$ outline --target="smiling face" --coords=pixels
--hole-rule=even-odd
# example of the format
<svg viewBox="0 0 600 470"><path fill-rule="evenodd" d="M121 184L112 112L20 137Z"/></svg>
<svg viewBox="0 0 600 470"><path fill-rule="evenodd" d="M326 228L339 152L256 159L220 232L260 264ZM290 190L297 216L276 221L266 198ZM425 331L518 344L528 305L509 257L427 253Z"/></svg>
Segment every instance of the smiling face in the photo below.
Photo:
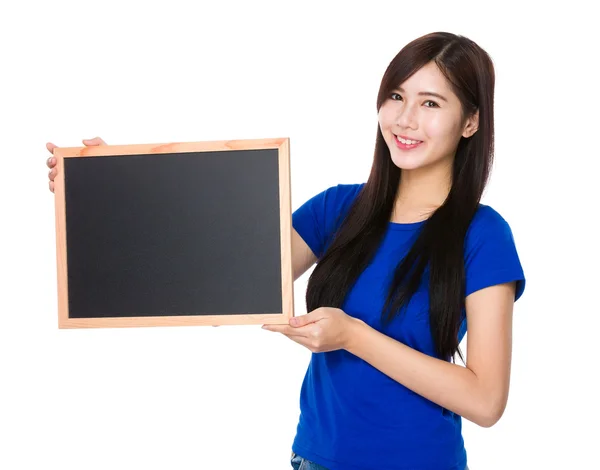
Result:
<svg viewBox="0 0 600 470"><path fill-rule="evenodd" d="M391 91L379 110L378 119L381 131L395 165L404 170L411 170L441 165L446 166L451 165L461 137L470 137L477 130L478 118L477 114L465 120L462 115L461 103L452 90L447 80L433 61L421 68L397 88ZM410 139L403 142L398 140L397 136L403 139Z"/></svg>

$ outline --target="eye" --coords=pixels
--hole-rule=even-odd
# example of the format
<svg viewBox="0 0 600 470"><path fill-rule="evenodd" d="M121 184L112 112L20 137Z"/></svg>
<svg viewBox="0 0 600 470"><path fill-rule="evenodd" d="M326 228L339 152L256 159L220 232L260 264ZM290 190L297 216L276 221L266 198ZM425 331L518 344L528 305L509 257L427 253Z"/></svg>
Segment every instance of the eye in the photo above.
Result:
<svg viewBox="0 0 600 470"><path fill-rule="evenodd" d="M428 100L423 103L426 104L426 107L433 108L439 108L440 106L435 102L431 100ZM398 93L394 92L390 94L390 98L394 101L398 101L402 99L401 95ZM427 105L427 103L429 103L432 105Z"/></svg>

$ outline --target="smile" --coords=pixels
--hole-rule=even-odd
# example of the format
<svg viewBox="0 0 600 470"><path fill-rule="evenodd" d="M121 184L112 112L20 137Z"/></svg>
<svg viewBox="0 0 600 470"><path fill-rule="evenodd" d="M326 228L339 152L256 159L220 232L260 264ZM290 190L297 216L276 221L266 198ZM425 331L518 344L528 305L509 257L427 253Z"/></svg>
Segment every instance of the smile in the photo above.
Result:
<svg viewBox="0 0 600 470"><path fill-rule="evenodd" d="M407 150L412 149L417 147L422 143L424 143L422 141L404 140L405 139L399 140L398 136L394 135L394 139L397 146L402 149Z"/></svg>

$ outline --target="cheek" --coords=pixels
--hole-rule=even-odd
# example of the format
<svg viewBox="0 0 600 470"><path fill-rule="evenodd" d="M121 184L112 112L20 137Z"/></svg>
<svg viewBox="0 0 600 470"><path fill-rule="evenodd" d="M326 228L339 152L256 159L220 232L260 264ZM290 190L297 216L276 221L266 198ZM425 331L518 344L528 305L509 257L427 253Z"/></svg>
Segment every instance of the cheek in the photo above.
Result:
<svg viewBox="0 0 600 470"><path fill-rule="evenodd" d="M385 110L381 109L378 114L378 121L381 131L384 132L387 126L388 128L389 126L389 120L386 115Z"/></svg>
<svg viewBox="0 0 600 470"><path fill-rule="evenodd" d="M423 121L425 134L433 140L446 143L452 141L457 131L449 120L444 118L441 113Z"/></svg>
<svg viewBox="0 0 600 470"><path fill-rule="evenodd" d="M384 103L380 108L378 115L378 121L380 126L383 130L388 129L394 125L395 119L395 111L393 107L388 104L390 103Z"/></svg>

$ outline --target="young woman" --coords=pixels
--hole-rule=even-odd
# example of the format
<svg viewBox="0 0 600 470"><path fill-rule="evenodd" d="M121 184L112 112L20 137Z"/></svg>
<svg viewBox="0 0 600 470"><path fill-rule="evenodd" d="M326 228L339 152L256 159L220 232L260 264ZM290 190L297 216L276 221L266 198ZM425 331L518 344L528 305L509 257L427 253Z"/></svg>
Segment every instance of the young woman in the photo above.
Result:
<svg viewBox="0 0 600 470"><path fill-rule="evenodd" d="M283 334L314 352L301 389L301 414L292 448L292 467L297 470L465 470L468 460L460 428L463 417L485 428L494 425L504 413L509 389L513 304L524 292L525 278L509 224L494 208L480 203L494 157L494 67L487 53L470 39L448 33L432 33L410 42L393 58L383 77L377 98L378 124L373 164L367 183L335 185L316 195L293 213L292 253L295 280L317 262L309 279L306 296L308 314L291 319L289 325L271 325L263 328ZM453 360L469 325L466 368ZM48 162L51 191L56 172L52 158ZM99 138L83 144L96 145L105 143Z"/></svg>

